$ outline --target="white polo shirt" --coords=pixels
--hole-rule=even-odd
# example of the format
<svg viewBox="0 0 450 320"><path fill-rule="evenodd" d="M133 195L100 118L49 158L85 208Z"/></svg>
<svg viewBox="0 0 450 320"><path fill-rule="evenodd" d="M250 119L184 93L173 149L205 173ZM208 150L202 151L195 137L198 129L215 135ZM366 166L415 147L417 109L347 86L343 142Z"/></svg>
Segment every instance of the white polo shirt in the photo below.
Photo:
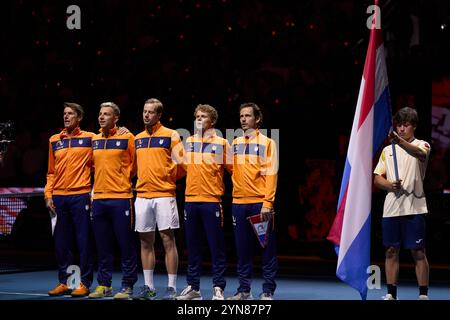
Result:
<svg viewBox="0 0 450 320"><path fill-rule="evenodd" d="M410 143L427 152L426 160L422 162L417 158L410 155L402 148L396 144L395 147L397 159L399 179L402 180L402 188L400 193L388 192L385 199L383 213L383 217L392 217L416 214L423 214L428 212L423 185L430 149L430 145L426 141L415 139ZM375 174L382 175L389 181L396 181L395 174L392 145L388 145L383 149L378 163L374 171Z"/></svg>

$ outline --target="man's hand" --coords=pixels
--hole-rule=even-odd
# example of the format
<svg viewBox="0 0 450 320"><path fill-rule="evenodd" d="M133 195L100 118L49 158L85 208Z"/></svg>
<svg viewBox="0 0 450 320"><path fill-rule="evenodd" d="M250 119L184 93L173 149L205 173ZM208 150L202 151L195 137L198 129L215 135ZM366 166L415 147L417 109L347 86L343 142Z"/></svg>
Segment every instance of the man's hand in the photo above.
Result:
<svg viewBox="0 0 450 320"><path fill-rule="evenodd" d="M389 138L392 144L393 141L396 145L397 144L400 142L400 137L393 129L389 134Z"/></svg>
<svg viewBox="0 0 450 320"><path fill-rule="evenodd" d="M402 181L401 179L396 181L391 182L391 191L395 192L399 192L401 190L402 186Z"/></svg>
<svg viewBox="0 0 450 320"><path fill-rule="evenodd" d="M56 215L56 208L55 206L52 198L47 198L46 200L45 198L46 204L46 206L50 212L54 215Z"/></svg>
<svg viewBox="0 0 450 320"><path fill-rule="evenodd" d="M118 127L118 132L117 130L118 135L122 135L127 133L131 133L130 132L126 127Z"/></svg>
<svg viewBox="0 0 450 320"><path fill-rule="evenodd" d="M274 210L270 208L268 208L262 207L260 214L262 220L265 221L271 220L274 214Z"/></svg>

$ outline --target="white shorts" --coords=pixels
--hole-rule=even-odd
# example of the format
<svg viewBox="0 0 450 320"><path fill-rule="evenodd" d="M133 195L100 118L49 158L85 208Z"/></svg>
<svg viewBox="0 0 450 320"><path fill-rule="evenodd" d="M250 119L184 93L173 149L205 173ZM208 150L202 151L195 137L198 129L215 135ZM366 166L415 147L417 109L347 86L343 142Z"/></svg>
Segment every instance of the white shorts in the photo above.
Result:
<svg viewBox="0 0 450 320"><path fill-rule="evenodd" d="M135 231L140 232L150 232L155 231L157 227L159 230L175 229L179 228L179 219L176 200L176 197L163 197L150 199L137 197L135 201L135 208L136 216Z"/></svg>

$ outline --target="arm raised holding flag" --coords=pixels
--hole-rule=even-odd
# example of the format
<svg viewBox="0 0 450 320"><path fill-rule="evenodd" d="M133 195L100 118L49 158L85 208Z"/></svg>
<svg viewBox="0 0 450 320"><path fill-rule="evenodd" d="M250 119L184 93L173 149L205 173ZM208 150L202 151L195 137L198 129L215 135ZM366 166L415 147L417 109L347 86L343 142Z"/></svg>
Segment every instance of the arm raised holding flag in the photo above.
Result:
<svg viewBox="0 0 450 320"><path fill-rule="evenodd" d="M388 191L384 204L382 225L383 243L386 248L385 266L388 292L384 300L397 300L397 286L399 266L399 254L401 246L410 249L416 265L416 274L419 287L419 300L428 300L429 267L425 251L425 216L427 208L423 187L423 183L430 147L428 143L414 138L414 132L417 126L418 120L417 112L413 108L406 107L399 110L394 117L396 131L391 132L389 136L394 144L394 147L388 146L384 148L374 172L375 173L374 184L379 188ZM395 155L396 153L398 168L396 173Z"/></svg>

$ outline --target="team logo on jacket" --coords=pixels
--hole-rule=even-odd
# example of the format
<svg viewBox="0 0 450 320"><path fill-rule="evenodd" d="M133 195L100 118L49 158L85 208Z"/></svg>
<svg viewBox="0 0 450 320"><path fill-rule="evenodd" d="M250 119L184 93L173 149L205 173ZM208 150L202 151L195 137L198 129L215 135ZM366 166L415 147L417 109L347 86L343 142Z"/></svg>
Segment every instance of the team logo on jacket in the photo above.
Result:
<svg viewBox="0 0 450 320"><path fill-rule="evenodd" d="M161 140L160 138L159 143L161 146L164 142L164 140L162 139Z"/></svg>
<svg viewBox="0 0 450 320"><path fill-rule="evenodd" d="M78 140L79 145L82 145L83 144L83 140L81 139Z"/></svg>
<svg viewBox="0 0 450 320"><path fill-rule="evenodd" d="M126 216L129 216L129 210L126 210L125 213Z"/></svg>
<svg viewBox="0 0 450 320"><path fill-rule="evenodd" d="M121 142L119 141L117 141L116 144L116 146L120 146Z"/></svg>
<svg viewBox="0 0 450 320"><path fill-rule="evenodd" d="M85 210L88 211L89 210L89 206L87 203L85 206Z"/></svg>

